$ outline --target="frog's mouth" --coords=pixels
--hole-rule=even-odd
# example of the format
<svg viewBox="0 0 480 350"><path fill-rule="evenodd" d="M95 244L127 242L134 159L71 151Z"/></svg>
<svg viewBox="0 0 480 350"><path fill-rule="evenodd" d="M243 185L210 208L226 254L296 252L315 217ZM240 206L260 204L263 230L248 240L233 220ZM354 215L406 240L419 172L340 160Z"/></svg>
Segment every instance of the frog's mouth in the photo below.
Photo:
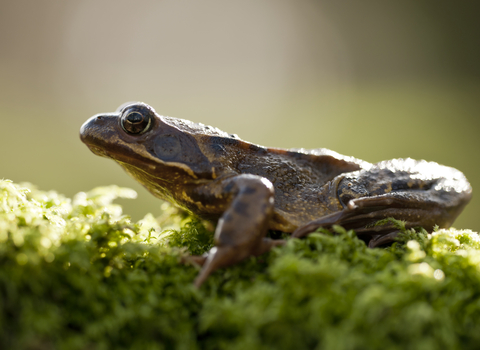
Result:
<svg viewBox="0 0 480 350"><path fill-rule="evenodd" d="M113 151L107 151L105 148L85 142L85 143L92 153L93 153L98 156L114 160L115 161L121 163L132 164L133 167L135 163L139 160L134 157L129 157L127 153L128 152L121 153L117 153Z"/></svg>
<svg viewBox="0 0 480 350"><path fill-rule="evenodd" d="M123 145L116 140L116 144L110 144L92 135L86 127L82 126L80 137L82 141L89 149L93 153L98 156L113 160L121 164L128 164L141 170L146 166L150 169L154 169L156 164L150 159L141 156L143 150L138 150L135 153L130 147L122 147Z"/></svg>

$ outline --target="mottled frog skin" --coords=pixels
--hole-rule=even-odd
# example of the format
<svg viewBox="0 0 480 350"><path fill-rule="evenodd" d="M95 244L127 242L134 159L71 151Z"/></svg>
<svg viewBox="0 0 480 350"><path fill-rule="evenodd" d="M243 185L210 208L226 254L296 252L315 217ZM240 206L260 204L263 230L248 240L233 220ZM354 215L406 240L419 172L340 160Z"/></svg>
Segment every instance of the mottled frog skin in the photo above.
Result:
<svg viewBox="0 0 480 350"><path fill-rule="evenodd" d="M406 227L421 226L430 231L434 226L449 227L471 198L471 187L462 173L455 169L431 162L408 159L396 159L373 164L324 149L305 150L268 148L249 143L216 128L184 120L158 115L152 107L143 103L130 103L122 106L114 113L95 115L82 126L80 132L81 139L95 154L113 159L155 196L168 201L200 217L217 223L215 234L215 247L204 257L195 257L195 261L203 265L195 284L199 287L213 270L239 262L252 255L259 255L284 242L265 238L267 230L276 230L291 233L295 237L302 237L321 227L328 228L336 224L353 230L372 247L393 242L397 231L391 224L372 226L376 221L390 217L406 221Z"/></svg>

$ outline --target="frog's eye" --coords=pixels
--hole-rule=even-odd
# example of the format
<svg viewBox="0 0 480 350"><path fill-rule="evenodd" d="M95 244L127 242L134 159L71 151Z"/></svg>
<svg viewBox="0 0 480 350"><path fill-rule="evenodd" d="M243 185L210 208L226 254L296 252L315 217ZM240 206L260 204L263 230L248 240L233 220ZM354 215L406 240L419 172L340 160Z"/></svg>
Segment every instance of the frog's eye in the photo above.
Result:
<svg viewBox="0 0 480 350"><path fill-rule="evenodd" d="M127 133L132 134L140 135L149 130L151 123L151 116L147 114L143 114L138 111L127 111L121 118L121 126Z"/></svg>

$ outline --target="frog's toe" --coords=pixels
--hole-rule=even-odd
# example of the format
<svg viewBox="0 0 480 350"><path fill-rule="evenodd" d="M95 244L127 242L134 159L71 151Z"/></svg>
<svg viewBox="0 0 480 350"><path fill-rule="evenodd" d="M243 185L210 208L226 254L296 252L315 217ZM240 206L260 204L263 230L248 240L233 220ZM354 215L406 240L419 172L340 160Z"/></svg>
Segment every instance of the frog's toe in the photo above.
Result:
<svg viewBox="0 0 480 350"><path fill-rule="evenodd" d="M261 255L268 252L269 251L273 248L278 246L282 246L286 244L287 241L282 239L275 240L268 238L263 238L259 245L252 250L252 255L257 256Z"/></svg>
<svg viewBox="0 0 480 350"><path fill-rule="evenodd" d="M185 264L189 264L203 266L205 263L207 259L208 255L206 254L200 256L196 255L189 255L181 258L181 262Z"/></svg>
<svg viewBox="0 0 480 350"><path fill-rule="evenodd" d="M316 220L310 222L305 225L298 228L292 233L291 237L296 238L302 238L315 231L320 228L324 227L328 228L335 224L338 224L343 218L347 217L351 210L342 210L344 211L337 212L320 218Z"/></svg>
<svg viewBox="0 0 480 350"><path fill-rule="evenodd" d="M227 246L225 247L215 247L211 249L207 256L205 260L202 268L200 272L194 281L194 285L198 288L202 285L209 276L216 270L220 268L234 264L239 261L238 256L232 246Z"/></svg>
<svg viewBox="0 0 480 350"><path fill-rule="evenodd" d="M397 237L400 232L401 231L395 231L387 234L383 235L380 234L372 237L368 243L368 248L373 248L377 247L391 244L395 242Z"/></svg>

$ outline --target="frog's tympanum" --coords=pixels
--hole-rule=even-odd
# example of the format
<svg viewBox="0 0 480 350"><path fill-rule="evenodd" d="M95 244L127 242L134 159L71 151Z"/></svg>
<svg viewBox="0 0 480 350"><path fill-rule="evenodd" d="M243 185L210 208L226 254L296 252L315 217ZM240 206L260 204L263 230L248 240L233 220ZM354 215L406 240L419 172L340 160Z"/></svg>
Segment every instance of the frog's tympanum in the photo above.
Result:
<svg viewBox="0 0 480 350"><path fill-rule="evenodd" d="M143 103L132 103L121 106L115 113L95 115L80 128L81 139L95 154L113 159L155 196L168 201L200 217L217 223L215 234L215 247L204 257L195 257L203 266L195 282L198 287L216 269L236 263L250 256L259 255L284 242L265 238L268 229L291 233L295 237L302 237L321 227L328 228L336 224L355 231L372 248L393 242L398 231L392 224L374 225L377 221L391 217L405 221L407 228L421 226L430 231L434 226L449 227L471 198L471 187L462 173L454 169L431 162L408 159L396 159L373 164L351 157L343 156L327 149L282 149L262 147L242 140L235 135L226 133L216 128L183 120L158 115L152 107Z"/></svg>

